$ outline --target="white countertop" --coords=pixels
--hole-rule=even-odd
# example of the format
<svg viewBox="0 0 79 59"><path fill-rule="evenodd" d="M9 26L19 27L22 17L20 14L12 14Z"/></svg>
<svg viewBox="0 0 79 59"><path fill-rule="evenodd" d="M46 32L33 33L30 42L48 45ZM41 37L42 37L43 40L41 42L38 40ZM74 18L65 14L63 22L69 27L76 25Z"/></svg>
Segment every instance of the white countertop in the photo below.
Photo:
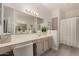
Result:
<svg viewBox="0 0 79 59"><path fill-rule="evenodd" d="M11 42L6 43L2 44L0 44L0 48L8 46L10 46L21 43L26 42L26 43L30 42L34 42L32 41L37 40L41 38L52 36L52 33L43 34L40 36L37 35L37 33L33 34L25 34L17 35L13 35L12 34L11 39L12 37Z"/></svg>

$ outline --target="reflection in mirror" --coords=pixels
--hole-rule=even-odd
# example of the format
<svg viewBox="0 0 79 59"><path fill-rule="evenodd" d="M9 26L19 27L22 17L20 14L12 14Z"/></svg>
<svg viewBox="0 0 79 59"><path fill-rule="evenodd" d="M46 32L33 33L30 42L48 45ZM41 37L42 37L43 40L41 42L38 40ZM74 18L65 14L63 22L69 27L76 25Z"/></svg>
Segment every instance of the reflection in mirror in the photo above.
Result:
<svg viewBox="0 0 79 59"><path fill-rule="evenodd" d="M40 30L41 30L41 24L44 22L42 18L37 18L37 29Z"/></svg>
<svg viewBox="0 0 79 59"><path fill-rule="evenodd" d="M1 24L1 20L2 20L2 24L3 24L1 28L2 28L2 31L3 33L11 33L11 34L22 34L22 33L36 33L37 31L40 30L40 24L43 23L43 19L38 17L35 17L36 16L29 15L21 11L15 10L14 8L8 7L9 6L3 5L3 8L2 8L2 4L0 4L0 24ZM3 11L3 17L1 17ZM4 9L2 10L2 9ZM2 9L1 8L2 8Z"/></svg>
<svg viewBox="0 0 79 59"><path fill-rule="evenodd" d="M25 33L27 29L27 24L17 24L16 29L16 33Z"/></svg>
<svg viewBox="0 0 79 59"><path fill-rule="evenodd" d="M38 17L37 16L34 20L34 24L35 32L40 32L41 30L41 24L43 23L43 19Z"/></svg>
<svg viewBox="0 0 79 59"><path fill-rule="evenodd" d="M28 33L26 34L31 33L35 33L34 21L35 17L33 16L28 15L24 13L17 11L15 13L15 22L16 24L15 29L15 33L17 34Z"/></svg>
<svg viewBox="0 0 79 59"><path fill-rule="evenodd" d="M14 23L13 25L14 20L13 22L14 19L13 16L14 12L13 14L13 9L9 7L5 6L3 6L3 33L9 33L13 34L14 30L13 27Z"/></svg>

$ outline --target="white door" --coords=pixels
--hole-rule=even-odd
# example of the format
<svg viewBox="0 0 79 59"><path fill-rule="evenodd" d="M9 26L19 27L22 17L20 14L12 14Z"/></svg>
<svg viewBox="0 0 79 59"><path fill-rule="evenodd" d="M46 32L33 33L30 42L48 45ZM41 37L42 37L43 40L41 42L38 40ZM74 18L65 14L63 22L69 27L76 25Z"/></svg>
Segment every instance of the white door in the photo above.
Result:
<svg viewBox="0 0 79 59"><path fill-rule="evenodd" d="M60 42L70 46L75 46L76 44L76 19L74 18L68 18L70 19L65 19L60 21Z"/></svg>
<svg viewBox="0 0 79 59"><path fill-rule="evenodd" d="M66 41L67 37L66 38L67 34L67 30L66 32L67 28L67 25L64 25L68 23L67 22L66 20L61 20L60 23L60 43L64 43L65 45Z"/></svg>

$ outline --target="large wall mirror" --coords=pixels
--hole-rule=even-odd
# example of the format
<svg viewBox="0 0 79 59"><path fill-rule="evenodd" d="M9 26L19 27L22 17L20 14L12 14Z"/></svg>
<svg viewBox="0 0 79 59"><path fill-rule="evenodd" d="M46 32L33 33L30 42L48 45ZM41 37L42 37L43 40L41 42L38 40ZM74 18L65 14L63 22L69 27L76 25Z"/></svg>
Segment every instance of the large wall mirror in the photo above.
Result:
<svg viewBox="0 0 79 59"><path fill-rule="evenodd" d="M45 22L44 21L42 18L38 18L37 16L37 30L41 30L41 24Z"/></svg>
<svg viewBox="0 0 79 59"><path fill-rule="evenodd" d="M14 9L6 6L3 6L3 33L7 33L16 34L22 34L35 33L40 29L40 24L43 23L43 19L38 17L32 16L20 11Z"/></svg>
<svg viewBox="0 0 79 59"><path fill-rule="evenodd" d="M40 24L43 23L43 19L36 17L25 14L19 13L21 12L16 12L16 32L15 30L16 34L21 34L19 33L23 34L21 33L25 34L24 33L26 34L31 33L36 33L39 29L40 31Z"/></svg>
<svg viewBox="0 0 79 59"><path fill-rule="evenodd" d="M15 20L16 26L15 24L16 29L15 27L16 31L15 29L16 34L19 34L22 33L20 34L25 33L33 33L35 27L34 26L34 21L35 17L28 15L19 11L16 11L15 14Z"/></svg>
<svg viewBox="0 0 79 59"><path fill-rule="evenodd" d="M12 33L13 35L14 29L14 12L12 8L5 6L3 6L3 33Z"/></svg>

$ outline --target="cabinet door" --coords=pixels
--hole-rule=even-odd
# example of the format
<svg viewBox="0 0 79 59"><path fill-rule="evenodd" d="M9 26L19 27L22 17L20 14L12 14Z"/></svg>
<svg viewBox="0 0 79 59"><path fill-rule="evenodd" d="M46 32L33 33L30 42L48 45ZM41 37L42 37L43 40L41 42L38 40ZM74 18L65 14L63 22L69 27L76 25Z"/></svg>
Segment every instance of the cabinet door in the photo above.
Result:
<svg viewBox="0 0 79 59"><path fill-rule="evenodd" d="M72 40L71 45L76 47L76 19L73 18L71 21L71 42Z"/></svg>
<svg viewBox="0 0 79 59"><path fill-rule="evenodd" d="M49 42L48 38L45 38L44 43L44 52L48 50L49 48L48 40Z"/></svg>
<svg viewBox="0 0 79 59"><path fill-rule="evenodd" d="M45 52L51 48L52 48L52 41L51 37L47 37L45 38L41 38L43 39L37 42L36 43L36 55L41 55Z"/></svg>
<svg viewBox="0 0 79 59"><path fill-rule="evenodd" d="M77 18L76 25L76 45L79 49L79 18Z"/></svg>
<svg viewBox="0 0 79 59"><path fill-rule="evenodd" d="M38 56L39 56L44 52L43 45L43 41L39 41L41 42L37 42L36 45L36 51Z"/></svg>
<svg viewBox="0 0 79 59"><path fill-rule="evenodd" d="M52 37L49 37L48 40L48 44L50 50L52 47Z"/></svg>
<svg viewBox="0 0 79 59"><path fill-rule="evenodd" d="M68 36L66 35L67 31L67 20L61 20L60 23L60 43L66 44L64 43L67 41L64 41L68 38L64 36Z"/></svg>

